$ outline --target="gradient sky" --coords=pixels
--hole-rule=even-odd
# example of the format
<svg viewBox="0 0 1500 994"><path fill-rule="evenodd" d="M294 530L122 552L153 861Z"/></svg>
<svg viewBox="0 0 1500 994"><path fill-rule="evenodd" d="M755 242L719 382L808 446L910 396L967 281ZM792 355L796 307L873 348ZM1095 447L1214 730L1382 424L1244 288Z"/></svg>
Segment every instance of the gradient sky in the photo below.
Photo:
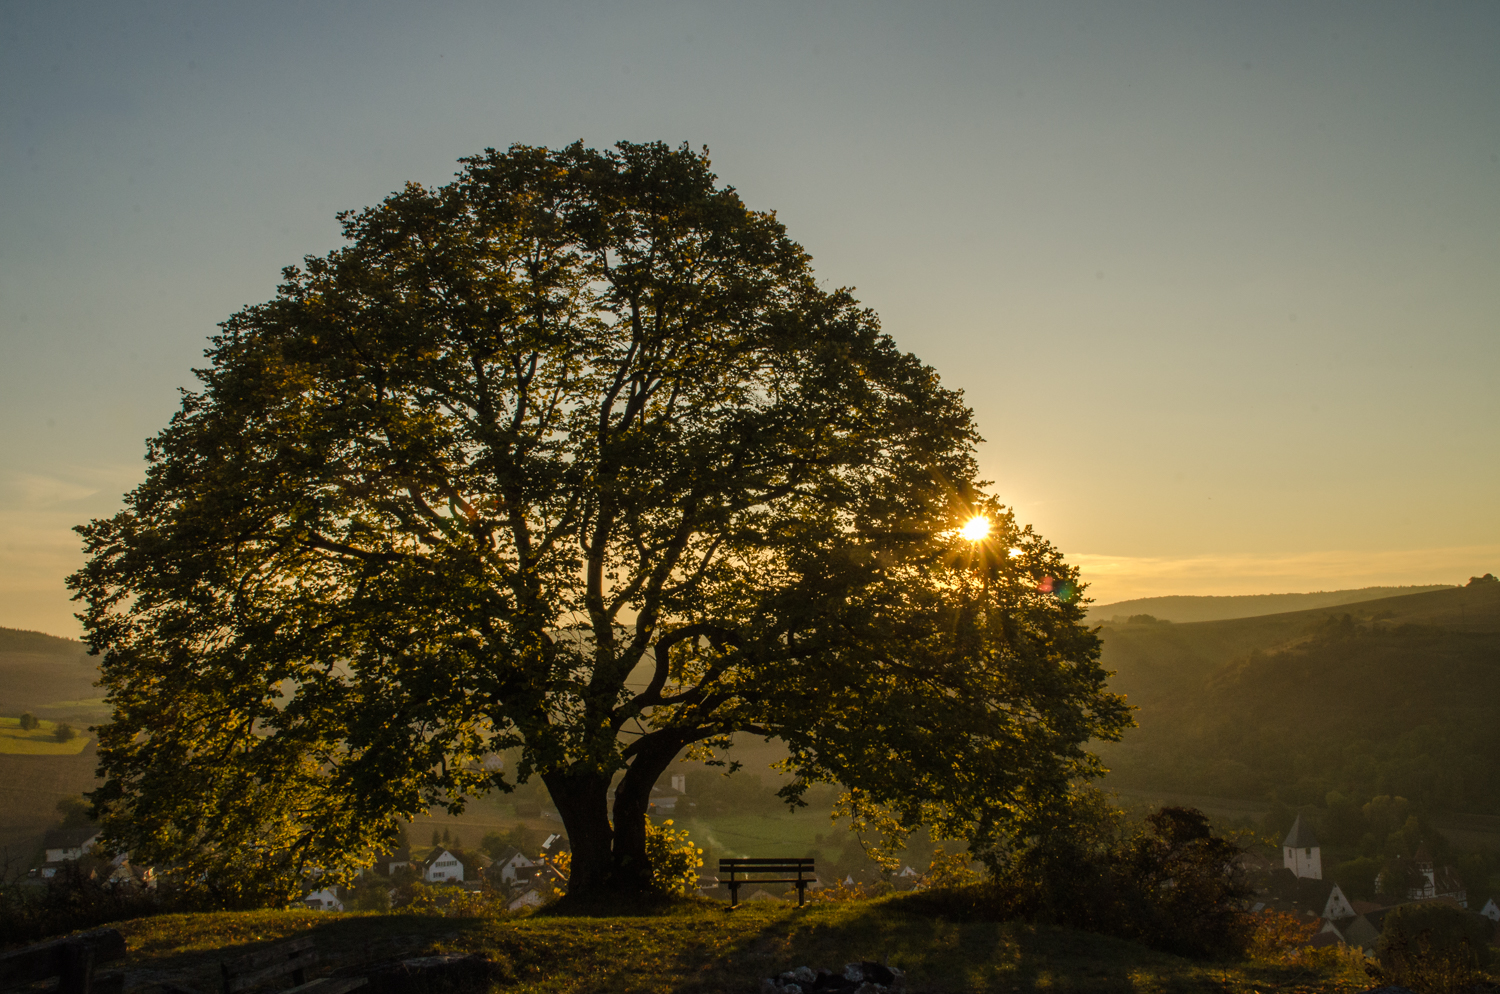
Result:
<svg viewBox="0 0 1500 994"><path fill-rule="evenodd" d="M1082 565L1099 601L1168 593L1248 593L1463 580L1500 567L1500 8L1496 3L662 3L41 3L0 1L0 612L0 625L77 635L62 577L82 561L69 526L113 511L141 473L143 440L166 424L217 321L273 294L280 267L337 245L336 211L374 203L406 181L446 183L458 157L492 146L656 140L710 146L716 170L752 207L775 209L830 284L854 286L896 340L965 391L986 439L981 462L997 493Z"/></svg>

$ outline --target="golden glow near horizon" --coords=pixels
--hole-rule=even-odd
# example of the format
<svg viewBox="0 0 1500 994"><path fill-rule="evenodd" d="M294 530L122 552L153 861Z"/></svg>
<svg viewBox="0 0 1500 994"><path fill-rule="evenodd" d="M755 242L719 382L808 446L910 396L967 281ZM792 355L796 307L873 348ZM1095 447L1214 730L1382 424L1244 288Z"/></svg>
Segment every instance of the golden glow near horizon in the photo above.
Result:
<svg viewBox="0 0 1500 994"><path fill-rule="evenodd" d="M973 542L981 541L989 535L991 527L989 520L982 515L973 517L962 526L961 533L966 540Z"/></svg>

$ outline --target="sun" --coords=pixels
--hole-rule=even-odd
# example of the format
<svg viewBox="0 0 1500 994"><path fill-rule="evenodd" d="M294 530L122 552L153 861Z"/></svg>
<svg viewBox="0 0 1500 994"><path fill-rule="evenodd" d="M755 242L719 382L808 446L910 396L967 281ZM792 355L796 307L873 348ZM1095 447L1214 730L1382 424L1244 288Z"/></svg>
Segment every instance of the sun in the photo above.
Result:
<svg viewBox="0 0 1500 994"><path fill-rule="evenodd" d="M962 526L961 533L966 540L973 542L981 541L989 535L991 527L989 520L981 515L972 518Z"/></svg>

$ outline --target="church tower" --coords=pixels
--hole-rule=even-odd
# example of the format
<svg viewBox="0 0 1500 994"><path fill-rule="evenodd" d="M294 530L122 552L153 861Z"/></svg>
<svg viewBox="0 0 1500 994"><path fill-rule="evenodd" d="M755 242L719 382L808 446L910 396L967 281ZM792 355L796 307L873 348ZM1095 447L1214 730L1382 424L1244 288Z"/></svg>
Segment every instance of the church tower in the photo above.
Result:
<svg viewBox="0 0 1500 994"><path fill-rule="evenodd" d="M1283 859L1284 867L1292 871L1296 877L1321 880L1322 876L1321 853L1319 843L1310 825L1304 822L1303 817L1299 814L1283 844Z"/></svg>

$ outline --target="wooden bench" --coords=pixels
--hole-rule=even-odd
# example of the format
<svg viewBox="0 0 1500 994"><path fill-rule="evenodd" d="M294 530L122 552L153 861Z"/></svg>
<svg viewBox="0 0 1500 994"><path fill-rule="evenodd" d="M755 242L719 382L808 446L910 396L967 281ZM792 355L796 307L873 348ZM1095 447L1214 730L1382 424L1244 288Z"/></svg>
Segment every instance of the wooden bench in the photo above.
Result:
<svg viewBox="0 0 1500 994"><path fill-rule="evenodd" d="M720 860L719 871L721 877L727 873L731 908L738 906L738 889L743 883L793 883L797 886L799 908L805 904L806 885L813 883L814 859L810 857L800 858L725 858ZM744 875L742 879L736 879L736 874ZM767 877L759 874L781 875Z"/></svg>
<svg viewBox="0 0 1500 994"><path fill-rule="evenodd" d="M306 979L306 970L326 959L316 951L313 936L305 935L221 963L222 987L223 994L236 994L288 977L291 984L282 994L342 994L367 984L367 978L360 977Z"/></svg>
<svg viewBox="0 0 1500 994"><path fill-rule="evenodd" d="M57 977L59 994L115 994L123 990L123 975L118 973L96 975L95 969L98 964L125 958L126 942L118 930L104 928L50 941L0 955L0 990L23 986Z"/></svg>

